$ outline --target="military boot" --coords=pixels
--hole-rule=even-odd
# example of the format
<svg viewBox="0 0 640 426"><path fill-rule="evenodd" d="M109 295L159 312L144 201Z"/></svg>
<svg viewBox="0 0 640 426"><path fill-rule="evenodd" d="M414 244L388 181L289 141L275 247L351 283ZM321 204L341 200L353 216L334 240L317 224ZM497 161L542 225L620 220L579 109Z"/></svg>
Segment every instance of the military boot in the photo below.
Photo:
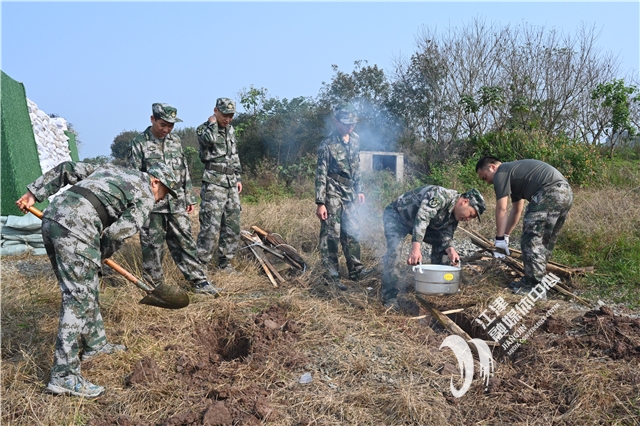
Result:
<svg viewBox="0 0 640 426"><path fill-rule="evenodd" d="M349 276L350 280L354 281L358 281L364 279L365 279L370 276L375 272L375 269L371 268L367 269L368 268L363 268L357 271L351 271L349 272Z"/></svg>
<svg viewBox="0 0 640 426"><path fill-rule="evenodd" d="M218 266L218 272L222 272L227 274L230 275L235 275L233 276L241 275L241 273L237 270L230 264L225 264L227 265Z"/></svg>
<svg viewBox="0 0 640 426"><path fill-rule="evenodd" d="M333 264L329 264L331 265L327 265L327 269L323 275L327 285L331 284L336 286L340 290L344 291L348 290L345 284L341 282L340 277L338 266Z"/></svg>
<svg viewBox="0 0 640 426"><path fill-rule="evenodd" d="M93 384L85 379L80 375L69 375L62 377L52 377L46 388L46 391L58 395L62 395L66 394L76 396L87 398L95 398L103 394L105 389L103 387Z"/></svg>
<svg viewBox="0 0 640 426"><path fill-rule="evenodd" d="M222 293L222 289L212 286L207 280L202 282L194 285L194 293L199 294L205 294L212 295L217 298Z"/></svg>

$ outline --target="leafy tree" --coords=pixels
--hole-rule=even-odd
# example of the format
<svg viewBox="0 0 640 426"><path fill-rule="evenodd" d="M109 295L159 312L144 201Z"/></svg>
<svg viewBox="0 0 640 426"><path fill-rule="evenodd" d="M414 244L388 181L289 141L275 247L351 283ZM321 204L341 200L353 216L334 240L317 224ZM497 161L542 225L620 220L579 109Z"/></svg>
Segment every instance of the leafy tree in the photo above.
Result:
<svg viewBox="0 0 640 426"><path fill-rule="evenodd" d="M350 74L340 70L337 65L332 65L334 72L332 79L329 83L323 82L318 98L319 106L329 112L340 104L349 103L355 108L359 118L359 122L356 130L362 137L361 149L368 150L395 151L395 142L400 129L399 122L389 109L389 101L391 93L391 85L383 70L376 65L370 66L366 60L359 60L354 62L354 69Z"/></svg>
<svg viewBox="0 0 640 426"><path fill-rule="evenodd" d="M187 147L191 147L195 149L196 154L199 148L199 144L196 132L196 127L186 127L181 129L173 130L172 133L180 138L183 149Z"/></svg>
<svg viewBox="0 0 640 426"><path fill-rule="evenodd" d="M199 185L202 180L202 178L204 171L204 164L200 160L198 152L195 148L191 146L184 147L184 152L189 170L192 182L195 185Z"/></svg>
<svg viewBox="0 0 640 426"><path fill-rule="evenodd" d="M582 27L574 34L564 34L554 29L528 25L508 26L488 25L481 20L475 20L460 28L450 28L442 32L426 29L417 38L418 49L410 58L397 60L389 105L392 111L405 120L406 128L399 143L410 153L407 157L428 170L430 165L442 161L459 161L474 153L467 140L490 132L519 131L542 133L549 137L565 135L572 139L579 138L586 144L600 131L606 111L603 107L591 101L591 93L599 83L610 81L617 72L617 61L611 54L601 54L596 44L597 34L594 27Z"/></svg>
<svg viewBox="0 0 640 426"><path fill-rule="evenodd" d="M265 88L256 89L251 84L249 89L243 88L239 93L240 103L249 116L257 119L262 111L263 109L263 104L266 102L268 90Z"/></svg>
<svg viewBox="0 0 640 426"><path fill-rule="evenodd" d="M113 163L117 165L125 165L127 160L130 144L134 137L138 135L141 132L134 130L127 131L123 131L116 136L113 141L111 145L111 155L113 159Z"/></svg>
<svg viewBox="0 0 640 426"><path fill-rule="evenodd" d="M102 165L110 163L111 159L107 156L101 155L94 157L87 157L83 160L81 161L89 163Z"/></svg>
<svg viewBox="0 0 640 426"><path fill-rule="evenodd" d="M631 107L632 103L640 103L640 95L633 95L639 93L637 87L633 86L626 86L624 80L620 79L609 82L598 84L592 93L591 98L596 101L600 101L602 107L606 108L608 112L607 121L608 127L604 129L604 133L608 136L610 148L609 156L612 157L615 146L624 138L631 138L636 135L638 129L631 123Z"/></svg>

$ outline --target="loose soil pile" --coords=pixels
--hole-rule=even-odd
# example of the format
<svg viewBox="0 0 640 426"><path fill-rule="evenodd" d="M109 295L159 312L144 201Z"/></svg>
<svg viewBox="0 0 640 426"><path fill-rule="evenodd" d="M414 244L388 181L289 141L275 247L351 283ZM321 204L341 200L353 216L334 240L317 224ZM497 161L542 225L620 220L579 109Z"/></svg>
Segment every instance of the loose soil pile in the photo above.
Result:
<svg viewBox="0 0 640 426"><path fill-rule="evenodd" d="M230 321L215 321L195 331L190 340L183 345L170 344L164 347L164 351L171 352L175 362L173 371L162 371L153 358L146 357L136 363L131 374L124 380L128 387L150 387L170 380L187 395L195 395L184 400L189 409L162 420L159 424L167 426L225 425L240 424L249 425L276 420L280 415L268 400L269 391L256 385L235 387L235 374L229 374L235 365L241 365L256 374L261 374L270 359L276 359L286 368L292 368L306 361L305 356L291 348L297 339L300 328L295 321L287 319L286 308L277 304L242 323ZM126 425L133 421L127 417L118 416L90 422L94 426ZM157 327L152 327L145 332L161 336L170 331ZM159 423L140 423L136 425L151 425ZM221 362L226 366L221 368Z"/></svg>

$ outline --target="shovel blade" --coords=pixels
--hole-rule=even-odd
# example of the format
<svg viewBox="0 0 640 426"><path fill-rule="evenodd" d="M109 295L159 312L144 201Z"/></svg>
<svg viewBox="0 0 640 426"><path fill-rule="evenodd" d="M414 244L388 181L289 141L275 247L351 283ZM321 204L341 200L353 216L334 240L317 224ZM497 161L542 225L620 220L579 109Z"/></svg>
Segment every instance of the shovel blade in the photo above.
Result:
<svg viewBox="0 0 640 426"><path fill-rule="evenodd" d="M180 309L189 305L189 299L188 295L184 290L161 284L143 298L139 303L167 309Z"/></svg>

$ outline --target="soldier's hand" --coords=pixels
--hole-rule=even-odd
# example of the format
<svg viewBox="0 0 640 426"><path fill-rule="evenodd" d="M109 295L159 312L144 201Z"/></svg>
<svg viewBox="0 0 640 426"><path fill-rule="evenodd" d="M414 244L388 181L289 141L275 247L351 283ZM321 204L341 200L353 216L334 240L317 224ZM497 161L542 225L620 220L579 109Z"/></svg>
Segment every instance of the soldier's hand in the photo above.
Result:
<svg viewBox="0 0 640 426"><path fill-rule="evenodd" d="M449 258L451 264L455 266L456 264L457 266L460 261L460 257L456 250L452 247L449 247L446 251L447 255Z"/></svg>
<svg viewBox="0 0 640 426"><path fill-rule="evenodd" d="M193 212L195 207L194 205L187 205L186 210L187 213L189 214Z"/></svg>
<svg viewBox="0 0 640 426"><path fill-rule="evenodd" d="M320 204L317 206L316 215L322 222L328 218L328 213L326 208L325 205L321 204Z"/></svg>
<svg viewBox="0 0 640 426"><path fill-rule="evenodd" d="M237 182L237 187L238 193L239 195L242 191L242 189L243 187L241 182Z"/></svg>
<svg viewBox="0 0 640 426"><path fill-rule="evenodd" d="M16 201L16 204L21 211L25 214L29 212L28 208L34 205L36 201L36 199L34 195L29 191L29 192L25 193L20 199Z"/></svg>
<svg viewBox="0 0 640 426"><path fill-rule="evenodd" d="M218 120L216 119L215 115L213 115L209 117L208 120L209 123L213 123Z"/></svg>
<svg viewBox="0 0 640 426"><path fill-rule="evenodd" d="M505 251L506 255L510 255L510 251L509 251L507 242L503 239L501 240L496 239L494 245L495 243L496 248L502 249ZM505 254L496 251L493 254L495 258L504 258Z"/></svg>
<svg viewBox="0 0 640 426"><path fill-rule="evenodd" d="M359 193L358 196L358 200L359 204L363 204L365 201L365 195L361 193Z"/></svg>
<svg viewBox="0 0 640 426"><path fill-rule="evenodd" d="M422 256L420 244L419 242L413 242L411 247L411 251L409 256L407 260L407 264L410 265L416 265L420 264L422 260Z"/></svg>

